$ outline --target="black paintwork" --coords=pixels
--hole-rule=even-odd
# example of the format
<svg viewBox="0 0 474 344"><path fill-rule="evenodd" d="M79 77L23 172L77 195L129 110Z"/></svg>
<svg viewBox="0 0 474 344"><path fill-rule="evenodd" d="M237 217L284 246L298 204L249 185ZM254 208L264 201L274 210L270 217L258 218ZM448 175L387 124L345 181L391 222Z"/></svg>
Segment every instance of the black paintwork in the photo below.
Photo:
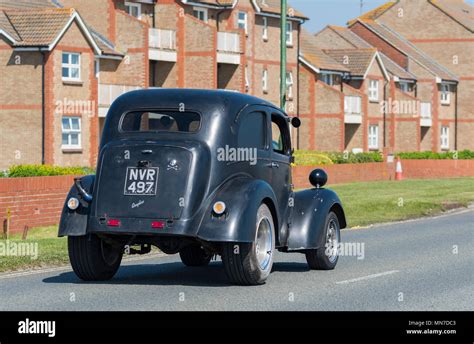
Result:
<svg viewBox="0 0 474 344"><path fill-rule="evenodd" d="M250 96L228 91L173 89L150 89L130 92L121 96L112 104L106 119L100 147L96 176L83 177L81 181L83 189L94 197L91 203L72 212L65 206L61 219L59 235L79 236L92 232L104 235L129 235L183 238L208 242L254 242L256 214L260 203L265 202L272 212L277 230L277 247L289 250L299 250L318 247L323 243L321 234L327 212L336 209L343 229L346 225L341 204L335 193L325 189L315 189L293 192L291 181L291 149L288 116L269 102ZM201 114L200 128L195 132L121 132L120 123L125 113L138 110L184 111ZM124 183L127 167L144 165L159 168L156 196L124 196ZM252 148L254 143L263 140L258 150L256 164L252 165L247 161L218 161L218 149L227 146L231 148ZM271 142L272 120L280 124L283 149L277 153L271 148L275 143ZM240 130L242 124L257 117L265 120L263 133L255 130L252 124ZM227 206L226 213L220 216L213 214L212 205L217 201L223 201ZM154 221L163 221L167 223L164 229L152 229L150 223ZM107 227L107 219L120 219L121 227ZM73 186L68 197L80 195L77 187ZM172 160L177 162L178 168L169 168Z"/></svg>

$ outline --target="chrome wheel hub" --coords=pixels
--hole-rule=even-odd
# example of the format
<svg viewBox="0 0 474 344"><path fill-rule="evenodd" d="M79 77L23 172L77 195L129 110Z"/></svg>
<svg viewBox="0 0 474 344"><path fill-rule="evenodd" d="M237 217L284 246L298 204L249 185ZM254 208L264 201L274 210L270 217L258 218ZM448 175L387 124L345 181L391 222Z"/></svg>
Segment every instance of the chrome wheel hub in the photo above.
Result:
<svg viewBox="0 0 474 344"><path fill-rule="evenodd" d="M264 270L266 269L271 261L272 255L272 240L273 230L269 220L265 217L266 218L262 218L257 227L257 235L256 240L255 251L258 263L261 269Z"/></svg>

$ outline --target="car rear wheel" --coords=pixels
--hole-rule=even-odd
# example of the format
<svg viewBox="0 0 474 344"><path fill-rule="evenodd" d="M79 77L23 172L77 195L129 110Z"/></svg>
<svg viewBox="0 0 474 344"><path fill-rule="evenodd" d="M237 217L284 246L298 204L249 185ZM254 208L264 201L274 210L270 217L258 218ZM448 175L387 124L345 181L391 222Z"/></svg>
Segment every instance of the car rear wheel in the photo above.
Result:
<svg viewBox="0 0 474 344"><path fill-rule="evenodd" d="M197 245L189 245L180 250L179 254L182 262L187 266L195 267L198 266L203 266L208 265L213 255L204 250L201 246Z"/></svg>
<svg viewBox="0 0 474 344"><path fill-rule="evenodd" d="M325 241L325 246L317 249L308 250L306 253L306 259L310 269L319 270L331 270L335 268L339 257L338 248L340 241L340 227L337 215L333 212L329 212L326 218L324 231Z"/></svg>
<svg viewBox="0 0 474 344"><path fill-rule="evenodd" d="M123 248L112 246L94 234L83 236L68 236L68 243L69 259L74 272L81 279L87 281L98 281L111 279L116 273L120 266L123 254Z"/></svg>
<svg viewBox="0 0 474 344"><path fill-rule="evenodd" d="M274 225L272 214L266 205L262 204L257 211L256 230L255 239L253 243L227 243L223 244L222 257L226 273L230 280L234 283L242 285L257 285L265 282L271 271L273 263L273 256L275 248Z"/></svg>

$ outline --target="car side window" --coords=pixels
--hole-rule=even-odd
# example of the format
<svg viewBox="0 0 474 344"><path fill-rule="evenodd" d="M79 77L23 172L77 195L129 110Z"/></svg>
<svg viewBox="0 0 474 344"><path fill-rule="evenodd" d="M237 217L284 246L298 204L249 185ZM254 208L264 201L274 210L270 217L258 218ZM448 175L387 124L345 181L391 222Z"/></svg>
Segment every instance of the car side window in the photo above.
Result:
<svg viewBox="0 0 474 344"><path fill-rule="evenodd" d="M245 114L241 119L239 126L238 139L238 143L239 147L247 147L261 149L265 149L266 127L266 114L263 112L256 111Z"/></svg>
<svg viewBox="0 0 474 344"><path fill-rule="evenodd" d="M272 132L272 147L274 152L281 154L287 155L290 149L289 135L287 126L286 119L281 116L276 114L272 114L272 122L271 126Z"/></svg>

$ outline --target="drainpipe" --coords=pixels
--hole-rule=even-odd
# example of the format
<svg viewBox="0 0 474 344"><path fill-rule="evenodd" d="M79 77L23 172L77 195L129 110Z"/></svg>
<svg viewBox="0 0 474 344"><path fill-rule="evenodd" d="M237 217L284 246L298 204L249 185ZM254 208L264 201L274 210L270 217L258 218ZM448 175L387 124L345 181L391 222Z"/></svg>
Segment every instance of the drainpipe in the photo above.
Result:
<svg viewBox="0 0 474 344"><path fill-rule="evenodd" d="M454 133L455 131L454 146L454 150L457 151L458 149L458 84L456 84L454 89L455 91L455 128Z"/></svg>
<svg viewBox="0 0 474 344"><path fill-rule="evenodd" d="M281 16L280 49L281 59L280 64L280 106L283 111L285 110L286 96L286 59L287 55L286 42L286 37L287 15L287 0L281 0Z"/></svg>
<svg viewBox="0 0 474 344"><path fill-rule="evenodd" d="M41 81L42 85L41 87L42 109L42 141L41 146L42 144L42 150L41 148L42 153L41 164L44 165L45 163L45 60L46 62L45 52L40 50L40 54L42 55L42 74Z"/></svg>
<svg viewBox="0 0 474 344"><path fill-rule="evenodd" d="M299 58L301 50L300 43L301 23L298 27L298 33L297 42L298 46L297 51L297 110L296 108L297 113L297 117L299 117L300 113L300 67ZM300 149L300 137L299 133L300 131L299 127L295 130L297 130L297 149Z"/></svg>
<svg viewBox="0 0 474 344"><path fill-rule="evenodd" d="M385 103L383 115L383 146L384 150L387 146L386 141L387 131L386 133L387 123L386 125L387 119L387 104L389 104L389 102L387 98L388 93L387 89L390 82L391 81L385 81L384 84L384 97Z"/></svg>

